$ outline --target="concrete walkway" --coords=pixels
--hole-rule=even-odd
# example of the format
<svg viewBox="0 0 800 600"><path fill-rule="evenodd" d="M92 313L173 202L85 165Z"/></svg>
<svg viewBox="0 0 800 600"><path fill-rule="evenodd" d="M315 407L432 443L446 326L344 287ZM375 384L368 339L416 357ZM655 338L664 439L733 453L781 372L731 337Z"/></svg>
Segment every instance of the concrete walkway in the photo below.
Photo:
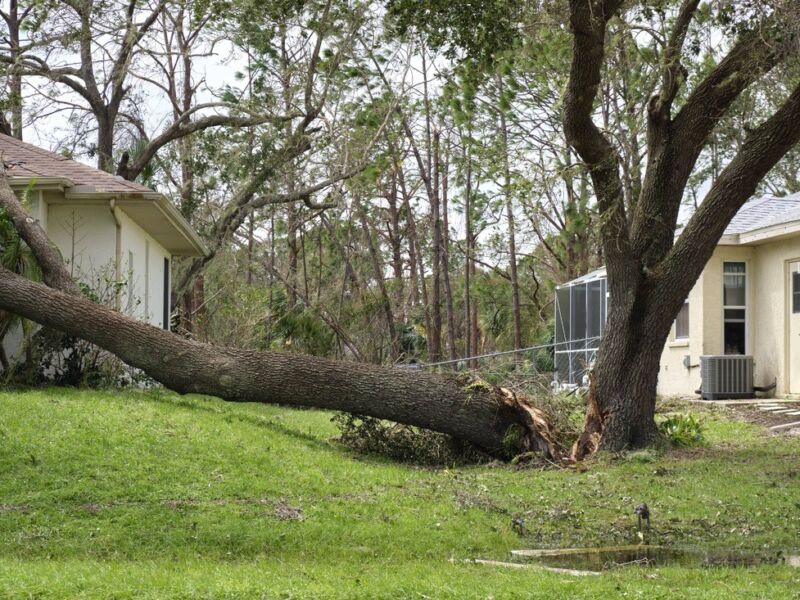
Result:
<svg viewBox="0 0 800 600"><path fill-rule="evenodd" d="M699 400L695 398L689 402L711 406L726 406L734 408L748 408L756 410L771 418L765 423L761 418L753 421L767 425L770 431L780 432L800 428L800 398L772 399L715 400Z"/></svg>

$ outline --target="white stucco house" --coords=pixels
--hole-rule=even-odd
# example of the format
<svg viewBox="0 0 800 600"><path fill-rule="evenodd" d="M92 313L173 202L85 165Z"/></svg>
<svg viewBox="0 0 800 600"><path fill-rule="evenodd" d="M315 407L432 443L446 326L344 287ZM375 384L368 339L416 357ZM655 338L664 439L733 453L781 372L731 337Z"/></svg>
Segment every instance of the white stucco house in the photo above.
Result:
<svg viewBox="0 0 800 600"><path fill-rule="evenodd" d="M703 385L704 398L711 385L706 377L719 377L724 381L740 378L738 356L751 362L751 384L762 388L775 384L774 393L778 396L800 394L800 193L784 197L767 196L750 200L743 206L727 228L674 324L661 358L658 389L661 395L693 395ZM558 287L556 291L556 348L557 378L561 383L576 384L592 360L602 336L607 306L613 299L607 294L605 269L600 269ZM747 397L746 391L718 395L722 397ZM701 374L701 363L708 365L706 375Z"/></svg>
<svg viewBox="0 0 800 600"><path fill-rule="evenodd" d="M148 188L0 133L0 150L4 161L12 166L7 172L11 187L58 247L68 268L77 279L92 288L101 300L138 319L166 329L170 326L171 258L178 256L202 256L206 251L200 238L175 207L163 195ZM7 354L12 357L20 345L19 332L9 336L4 343Z"/></svg>

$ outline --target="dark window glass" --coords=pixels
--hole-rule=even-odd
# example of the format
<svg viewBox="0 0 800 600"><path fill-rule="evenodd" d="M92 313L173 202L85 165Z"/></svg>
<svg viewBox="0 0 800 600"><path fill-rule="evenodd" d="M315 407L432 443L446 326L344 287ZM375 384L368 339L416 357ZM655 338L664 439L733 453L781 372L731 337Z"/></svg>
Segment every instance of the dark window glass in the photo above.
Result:
<svg viewBox="0 0 800 600"><path fill-rule="evenodd" d="M746 313L745 309L725 309L724 312L725 321L744 322Z"/></svg>
<svg viewBox="0 0 800 600"><path fill-rule="evenodd" d="M725 354L745 354L745 325L744 321L738 322L732 322L726 321L724 325Z"/></svg>
<svg viewBox="0 0 800 600"><path fill-rule="evenodd" d="M792 309L793 313L800 313L800 272L792 272Z"/></svg>
<svg viewBox="0 0 800 600"><path fill-rule="evenodd" d="M724 354L746 354L746 266L744 262L724 262L723 267L723 304L726 308L724 310Z"/></svg>
<svg viewBox="0 0 800 600"><path fill-rule="evenodd" d="M685 339L689 337L689 304L687 300L683 305L678 314L675 323L675 335L676 339Z"/></svg>

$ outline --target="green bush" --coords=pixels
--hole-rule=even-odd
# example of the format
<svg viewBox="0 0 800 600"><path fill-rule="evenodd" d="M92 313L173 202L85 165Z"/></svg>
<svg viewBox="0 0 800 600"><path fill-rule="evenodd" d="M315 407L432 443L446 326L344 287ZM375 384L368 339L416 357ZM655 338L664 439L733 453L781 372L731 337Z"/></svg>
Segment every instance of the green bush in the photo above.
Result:
<svg viewBox="0 0 800 600"><path fill-rule="evenodd" d="M690 413L684 414L677 414L669 416L659 424L659 430L672 446L681 447L702 446L706 445L706 441L702 421Z"/></svg>

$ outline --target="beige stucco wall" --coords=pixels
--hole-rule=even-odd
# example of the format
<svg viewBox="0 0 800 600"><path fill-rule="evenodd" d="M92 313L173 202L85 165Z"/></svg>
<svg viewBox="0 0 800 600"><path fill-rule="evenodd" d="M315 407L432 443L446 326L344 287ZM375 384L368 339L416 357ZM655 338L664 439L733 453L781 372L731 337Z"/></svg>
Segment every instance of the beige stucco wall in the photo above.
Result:
<svg viewBox="0 0 800 600"><path fill-rule="evenodd" d="M661 358L658 391L662 395L694 396L701 383L699 363L701 355L723 354L723 263L727 261L745 262L747 275L747 351L754 354L756 385L761 385L759 376L766 367L755 353L755 332L758 328L754 312L755 303L755 290L760 288L755 277L759 270L756 247L734 246L718 246L689 295L689 320L690 334L688 339L676 340L674 324ZM690 356L688 369L682 364L686 355Z"/></svg>
<svg viewBox="0 0 800 600"><path fill-rule="evenodd" d="M170 258L169 253L145 231L122 211L118 211L121 226L122 242L122 275L127 281L122 300L122 307L130 315L160 327L163 326L164 286L164 260Z"/></svg>
<svg viewBox="0 0 800 600"><path fill-rule="evenodd" d="M776 381L775 395L780 396L790 393L787 373L789 357L787 348L789 297L788 262L800 259L800 238L789 238L755 246L719 246L706 266L700 279L690 294L690 337L688 341L675 341L673 331L662 355L658 392L663 395L691 395L699 387L700 379L699 367L686 370L681 363L685 354L691 355L690 365L698 365L700 354L723 354L723 261L744 261L747 266L747 353L754 357L755 385L766 386ZM796 370L800 374L800 364Z"/></svg>
<svg viewBox="0 0 800 600"><path fill-rule="evenodd" d="M115 300L114 283L116 276L115 262L117 242L117 223L109 204L77 201L67 202L60 191L34 191L28 193L29 209L32 215L37 218L61 253L70 272L77 278L93 288L103 302L113 307ZM164 271L164 258L171 258L168 251L121 210L117 208L116 213L120 223L121 260L119 276L126 282L122 292L120 306L124 312L159 327L163 327ZM21 340L19 332L14 332L3 342L7 353L11 358L18 353Z"/></svg>
<svg viewBox="0 0 800 600"><path fill-rule="evenodd" d="M757 332L754 338L753 352L756 363L756 385L767 385L777 378L776 395L781 396L790 392L788 379L786 375L789 357L787 346L788 338L789 295L788 262L800 259L800 238L793 238L757 246L753 287L757 290L757 300L754 304L752 321ZM800 370L795 366L795 374Z"/></svg>
<svg viewBox="0 0 800 600"><path fill-rule="evenodd" d="M690 366L699 364L699 356L702 351L703 327L703 298L704 282L702 276L697 282L688 296L689 304L689 339L676 339L674 322L661 358L658 386L658 393L665 396L670 395L689 395L699 388L700 380L699 367ZM689 355L690 369L684 367L684 358Z"/></svg>

